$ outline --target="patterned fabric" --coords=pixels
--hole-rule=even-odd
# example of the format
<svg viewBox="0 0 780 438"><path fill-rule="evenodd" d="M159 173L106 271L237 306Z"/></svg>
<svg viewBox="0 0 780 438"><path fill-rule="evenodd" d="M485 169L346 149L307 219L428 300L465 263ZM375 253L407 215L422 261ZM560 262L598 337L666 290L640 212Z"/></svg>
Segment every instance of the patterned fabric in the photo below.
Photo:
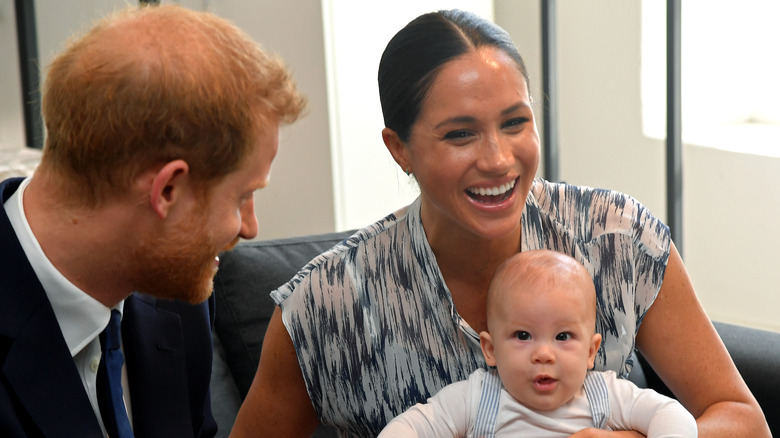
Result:
<svg viewBox="0 0 780 438"><path fill-rule="evenodd" d="M466 379L474 369L487 367L480 349L478 335L458 314L421 225L419 197L412 205L360 231L310 262L292 280L270 294L283 311L283 321L295 345L306 386L314 407L323 423L337 426L343 436L375 436L389 420L416 403L422 402L449 383ZM597 329L604 337L596 358L596 370L612 369L625 378L629 372L637 327L660 289L670 248L669 229L633 198L618 192L551 183L537 178L532 186L522 217L522 250L548 248L568 254L583 263L594 279L598 297Z"/></svg>

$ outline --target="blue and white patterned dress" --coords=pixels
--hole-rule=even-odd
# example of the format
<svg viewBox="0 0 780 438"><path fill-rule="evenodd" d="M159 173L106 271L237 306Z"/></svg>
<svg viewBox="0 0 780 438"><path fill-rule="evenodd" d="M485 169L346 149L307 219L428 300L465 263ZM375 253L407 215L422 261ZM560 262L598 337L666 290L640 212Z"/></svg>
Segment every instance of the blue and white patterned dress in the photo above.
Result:
<svg viewBox="0 0 780 438"><path fill-rule="evenodd" d="M480 349L478 335L458 314L421 225L419 197L412 205L360 231L313 260L289 282L270 294L283 311L283 320L295 346L305 382L314 407L323 423L336 426L343 436L375 436L394 417L416 403L422 402L449 383L466 379L474 369L487 367ZM617 192L534 180L522 217L521 251L546 248L566 253L583 263L593 277L598 297L597 328L604 338L595 362L598 370L612 369L624 378L631 369L630 359L638 326L660 289L670 249L669 229L630 196Z"/></svg>

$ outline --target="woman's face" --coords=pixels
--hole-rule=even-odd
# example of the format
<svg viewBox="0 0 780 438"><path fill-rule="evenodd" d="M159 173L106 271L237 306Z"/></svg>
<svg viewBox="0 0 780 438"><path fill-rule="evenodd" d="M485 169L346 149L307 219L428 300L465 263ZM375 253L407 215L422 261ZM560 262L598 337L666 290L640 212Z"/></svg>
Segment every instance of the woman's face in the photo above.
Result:
<svg viewBox="0 0 780 438"><path fill-rule="evenodd" d="M413 125L409 141L403 148L404 169L414 172L422 193L422 219L429 237L439 232L451 237L453 231L461 230L484 239L507 237L519 229L520 217L539 162L539 140L526 82L513 60L502 51L491 47L468 53L445 64L437 75L422 106L419 118Z"/></svg>

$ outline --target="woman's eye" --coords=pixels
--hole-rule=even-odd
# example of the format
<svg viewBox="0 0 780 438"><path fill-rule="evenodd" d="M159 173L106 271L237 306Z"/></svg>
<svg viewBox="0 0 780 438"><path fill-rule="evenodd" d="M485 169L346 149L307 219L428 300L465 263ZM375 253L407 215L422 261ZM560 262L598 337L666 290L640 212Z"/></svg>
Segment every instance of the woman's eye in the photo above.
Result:
<svg viewBox="0 0 780 438"><path fill-rule="evenodd" d="M505 128L513 128L520 127L526 123L530 119L523 117L517 117L519 118L514 118L507 121L503 124L504 129Z"/></svg>
<svg viewBox="0 0 780 438"><path fill-rule="evenodd" d="M557 334L555 339L558 341L566 341L570 339L571 339L571 334L567 332L563 332L558 334Z"/></svg>
<svg viewBox="0 0 780 438"><path fill-rule="evenodd" d="M531 334L525 331L518 331L515 335L517 339L522 341L526 341L531 339Z"/></svg>
<svg viewBox="0 0 780 438"><path fill-rule="evenodd" d="M457 131L452 131L448 133L444 136L445 139L450 140L457 140L469 138L472 134L468 131L463 130L459 130Z"/></svg>

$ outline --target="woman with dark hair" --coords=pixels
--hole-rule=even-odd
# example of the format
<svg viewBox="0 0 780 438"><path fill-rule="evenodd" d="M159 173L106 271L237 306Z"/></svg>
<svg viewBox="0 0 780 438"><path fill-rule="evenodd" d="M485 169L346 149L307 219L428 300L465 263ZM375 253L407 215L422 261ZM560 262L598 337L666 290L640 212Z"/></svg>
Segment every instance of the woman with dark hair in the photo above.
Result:
<svg viewBox="0 0 780 438"><path fill-rule="evenodd" d="M379 86L386 127L382 132L384 143L400 167L418 182L421 194L413 204L363 229L308 264L294 278L271 294L278 305L266 334L258 372L234 428L235 435L307 436L320 422L336 427L343 436L373 436L396 415L486 364L481 353L478 333L486 329L486 293L496 267L517 252L545 248L569 254L585 266L594 281L598 297L597 328L603 339L595 360L597 370L611 370L626 378L633 365L630 354L638 348L698 422L701 436L769 436L761 409L743 381L697 299L681 259L670 238L668 228L632 197L618 192L552 183L534 177L539 163L539 145L525 67L507 33L493 23L464 11L441 11L420 16L395 35L386 48L379 67ZM588 429L583 434L640 436L632 431L610 432Z"/></svg>

